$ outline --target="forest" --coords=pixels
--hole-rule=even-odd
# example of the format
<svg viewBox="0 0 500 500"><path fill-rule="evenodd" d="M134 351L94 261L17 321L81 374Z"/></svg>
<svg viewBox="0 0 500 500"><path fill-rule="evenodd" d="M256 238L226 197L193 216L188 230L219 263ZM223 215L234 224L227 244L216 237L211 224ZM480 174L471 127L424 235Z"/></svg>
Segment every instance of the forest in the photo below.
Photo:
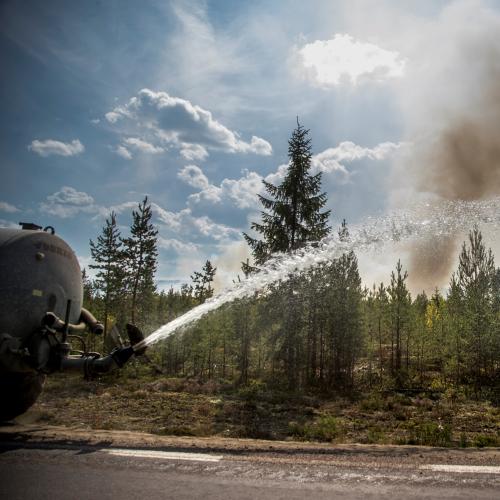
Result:
<svg viewBox="0 0 500 500"><path fill-rule="evenodd" d="M352 395L374 391L426 391L466 393L467 397L490 400L496 405L500 400L500 272L479 228L473 227L461 247L458 265L450 277L447 290L413 296L408 289L408 274L399 260L386 282L365 286L359 272L355 249L327 263L293 274L252 297L228 304L158 344L149 354L154 369L165 376L202 381L214 380L236 387L266 388L297 393L317 393L325 396ZM121 237L116 214L111 213L96 240L90 242L95 278L90 279L84 269L84 301L87 308L104 320L106 327L104 342L109 349L126 322L137 323L147 334L209 299L214 293L212 285L217 270L208 259L203 268L192 273L191 281L176 289L157 291L155 275L158 260L157 239L158 232L153 223L151 207L146 197L133 212L129 236ZM264 182L266 196L258 195L262 208L261 217L244 236L252 252L253 260L242 263L241 275L234 278L239 281L260 270L275 252L293 252L307 245L312 245L331 233L330 212L324 209L328 196L321 192L321 173L311 174L311 141L308 131L298 122L289 141L289 167L283 182L277 186ZM345 219L338 230L339 240L349 241L349 229Z"/></svg>

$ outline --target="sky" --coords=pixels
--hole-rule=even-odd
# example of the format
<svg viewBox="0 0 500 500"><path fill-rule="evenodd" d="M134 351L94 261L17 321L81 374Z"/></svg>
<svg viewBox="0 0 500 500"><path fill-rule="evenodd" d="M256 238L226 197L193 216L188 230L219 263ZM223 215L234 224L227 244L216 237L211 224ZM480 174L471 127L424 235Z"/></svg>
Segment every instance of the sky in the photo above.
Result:
<svg viewBox="0 0 500 500"><path fill-rule="evenodd" d="M83 268L90 263L89 239L96 239L112 209L124 235L131 223L131 212L147 194L159 234L158 288L180 285L209 258L218 268L218 286L226 285L239 274L240 264L250 255L241 235L259 215L258 193L262 193L262 179L278 184L286 169L288 140L298 120L311 132L314 172L323 172L323 190L327 193L332 227L337 228L343 219L353 224L419 198L462 196L418 181L430 159L423 155L460 116L472 121L483 104L475 98L496 78L489 62L478 55L499 55L500 2L473 0L333 0L301 2L293 0L240 2L228 1L102 1L88 2L4 0L0 5L0 57L2 61L0 139L0 225L10 227L23 220L51 226L73 247ZM365 281L385 279L396 262L396 251L360 261ZM495 166L486 183L489 188L474 194L475 199L500 194L495 178L500 172Z"/></svg>

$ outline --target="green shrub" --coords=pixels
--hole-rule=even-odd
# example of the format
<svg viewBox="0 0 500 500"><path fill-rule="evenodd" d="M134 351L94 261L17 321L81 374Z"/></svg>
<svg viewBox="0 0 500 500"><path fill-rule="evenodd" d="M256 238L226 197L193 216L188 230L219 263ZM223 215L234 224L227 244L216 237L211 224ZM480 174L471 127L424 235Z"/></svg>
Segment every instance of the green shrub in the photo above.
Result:
<svg viewBox="0 0 500 500"><path fill-rule="evenodd" d="M499 445L500 444L500 440L496 437L492 435L489 435L482 434L475 436L475 437L473 441L473 446L481 448L486 447L495 447Z"/></svg>
<svg viewBox="0 0 500 500"><path fill-rule="evenodd" d="M367 434L365 442L369 444L385 443L386 438L385 434L380 428L376 427L372 427L374 428L369 428Z"/></svg>
<svg viewBox="0 0 500 500"><path fill-rule="evenodd" d="M251 380L248 385L243 386L238 389L237 394L241 399L253 401L257 399L263 395L267 390L267 386L264 382L256 380Z"/></svg>
<svg viewBox="0 0 500 500"><path fill-rule="evenodd" d="M465 448L468 447L468 441L467 436L463 431L460 435L460 446L461 448Z"/></svg>
<svg viewBox="0 0 500 500"><path fill-rule="evenodd" d="M339 425L337 419L331 415L321 416L316 425L311 427L312 434L315 438L324 441L331 441L336 438L339 433Z"/></svg>
<svg viewBox="0 0 500 500"><path fill-rule="evenodd" d="M444 393L444 399L448 400L451 404L460 403L460 402L464 402L466 399L464 392L461 388L451 387L447 387Z"/></svg>
<svg viewBox="0 0 500 500"><path fill-rule="evenodd" d="M337 418L331 415L322 415L317 421L310 423L300 424L296 422L290 422L288 426L289 430L289 434L300 439L308 440L327 441L332 441L340 434L340 426Z"/></svg>
<svg viewBox="0 0 500 500"><path fill-rule="evenodd" d="M434 378L431 383L430 386L431 391L438 392L444 392L447 388L444 382L439 378Z"/></svg>
<svg viewBox="0 0 500 500"><path fill-rule="evenodd" d="M381 411L384 407L384 402L379 394L375 393L368 398L361 401L360 406L361 410L366 411Z"/></svg>
<svg viewBox="0 0 500 500"><path fill-rule="evenodd" d="M394 403L392 410L392 413L396 420L403 421L407 420L409 415L408 416L408 411L402 404L398 403Z"/></svg>
<svg viewBox="0 0 500 500"><path fill-rule="evenodd" d="M413 430L413 436L414 438L410 444L414 444L430 446L448 446L451 444L452 432L451 425L433 422L425 422L420 424L417 424Z"/></svg>

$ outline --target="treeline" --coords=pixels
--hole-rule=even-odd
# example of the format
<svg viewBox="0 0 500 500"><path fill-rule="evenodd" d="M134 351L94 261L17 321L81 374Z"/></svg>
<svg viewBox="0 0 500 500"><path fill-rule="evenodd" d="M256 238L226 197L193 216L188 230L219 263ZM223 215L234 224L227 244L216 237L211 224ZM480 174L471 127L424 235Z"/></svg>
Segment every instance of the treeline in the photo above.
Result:
<svg viewBox="0 0 500 500"><path fill-rule="evenodd" d="M491 250L486 249L479 229L474 228L462 248L458 268L451 278L448 292L444 296L437 290L429 297L424 292L412 298L407 286L408 276L398 261L387 284L382 283L369 289L363 287L354 251L276 283L259 295L227 305L195 324L163 341L155 351L156 361L169 376L219 379L236 384L263 383L289 390L314 390L351 393L361 388L428 388L439 390L452 386L468 388L477 395L487 393L500 400L500 269L496 268ZM216 270L209 261L191 276L192 282L176 290L157 292L154 283L157 256L156 231L151 223L151 210L146 198L134 213L130 236L123 239L119 234L114 213L107 219L102 235L90 246L98 279L86 282L87 305L105 316L107 327L130 319L149 332L205 301L213 294L212 283ZM289 142L289 165L282 182L276 186L264 181L267 196L259 196L263 209L260 221L252 223L252 235L243 234L253 253L253 264L242 262L242 271L246 276L256 273L275 252L292 252L306 245L313 245L331 232L328 222L331 213L324 209L328 197L321 190L321 173L311 175L311 142L308 133L298 122ZM345 220L339 230L339 240L349 241L349 232Z"/></svg>
<svg viewBox="0 0 500 500"><path fill-rule="evenodd" d="M157 230L152 222L152 209L147 197L132 212L132 222L126 237L121 234L116 214L112 211L95 242L90 239L90 248L92 259L89 268L95 270L95 278L91 280L85 268L82 273L85 305L103 320L105 326L104 337L105 341L114 325L120 333L128 322L136 324L147 333L203 302L214 294L212 286L216 270L208 259L200 271L195 271L191 277L192 283L182 285L178 291L171 290L158 292L155 279L158 262ZM112 345L113 339L108 340Z"/></svg>
<svg viewBox="0 0 500 500"><path fill-rule="evenodd" d="M441 390L447 387L468 387L478 395L499 388L500 366L500 269L495 268L493 257L485 248L480 231L474 228L462 249L458 268L451 278L449 291L446 297L436 290L430 297L423 292L413 298L407 287L407 275L398 261L387 285L382 283L370 289L362 288L355 254L351 252L328 264L294 276L285 282L275 284L270 293L232 304L212 314L192 327L166 340L160 347L161 362L168 375L206 379L217 378L241 384L255 380L292 390L316 389L326 392L350 392L364 388L416 388ZM171 292L166 299L167 308L180 303L180 292Z"/></svg>
<svg viewBox="0 0 500 500"><path fill-rule="evenodd" d="M93 262L89 267L97 272L94 280L89 279L85 270L83 271L84 299L85 304L101 317L105 326L104 339L108 334L110 326L116 324L121 330L126 322L143 323L153 312L156 293L155 274L157 267L157 230L152 223L152 209L146 197L132 213L132 222L128 237L122 237L117 221L116 215L113 211L106 221L101 233L95 241L90 240L90 248Z"/></svg>

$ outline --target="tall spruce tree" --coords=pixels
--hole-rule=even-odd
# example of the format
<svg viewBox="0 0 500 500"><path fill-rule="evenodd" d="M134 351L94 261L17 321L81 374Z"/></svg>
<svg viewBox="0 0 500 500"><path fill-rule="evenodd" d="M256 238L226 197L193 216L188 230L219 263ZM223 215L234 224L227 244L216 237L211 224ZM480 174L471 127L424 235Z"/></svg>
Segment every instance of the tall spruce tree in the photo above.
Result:
<svg viewBox="0 0 500 500"><path fill-rule="evenodd" d="M144 317L152 306L152 300L155 290L154 276L157 268L157 237L158 231L151 222L152 216L152 210L147 197L138 206L138 210L132 212L133 220L130 232L130 237L122 239L124 247L123 255L125 260L131 303L131 322L135 323L139 316Z"/></svg>
<svg viewBox="0 0 500 500"><path fill-rule="evenodd" d="M101 234L98 236L96 244L90 239L90 245L91 255L94 262L88 267L98 270L94 284L95 289L102 295L104 308L104 338L106 337L110 312L117 306L117 302L121 299L123 288L124 272L122 260L122 243L120 239L120 232L117 225L115 212L111 212L110 216L106 221Z"/></svg>
<svg viewBox="0 0 500 500"><path fill-rule="evenodd" d="M321 211L327 200L326 194L321 192L321 173L310 175L312 153L309 131L302 126L297 119L297 128L293 131L288 148L289 166L285 177L279 186L263 181L266 190L270 198L259 195L259 199L266 211L261 212L262 219L261 223L253 222L251 228L262 235L263 239L259 240L244 233L244 237L252 250L255 263L261 266L274 252L288 252L301 247L310 242L318 241L327 235L330 231L327 222L331 211Z"/></svg>

